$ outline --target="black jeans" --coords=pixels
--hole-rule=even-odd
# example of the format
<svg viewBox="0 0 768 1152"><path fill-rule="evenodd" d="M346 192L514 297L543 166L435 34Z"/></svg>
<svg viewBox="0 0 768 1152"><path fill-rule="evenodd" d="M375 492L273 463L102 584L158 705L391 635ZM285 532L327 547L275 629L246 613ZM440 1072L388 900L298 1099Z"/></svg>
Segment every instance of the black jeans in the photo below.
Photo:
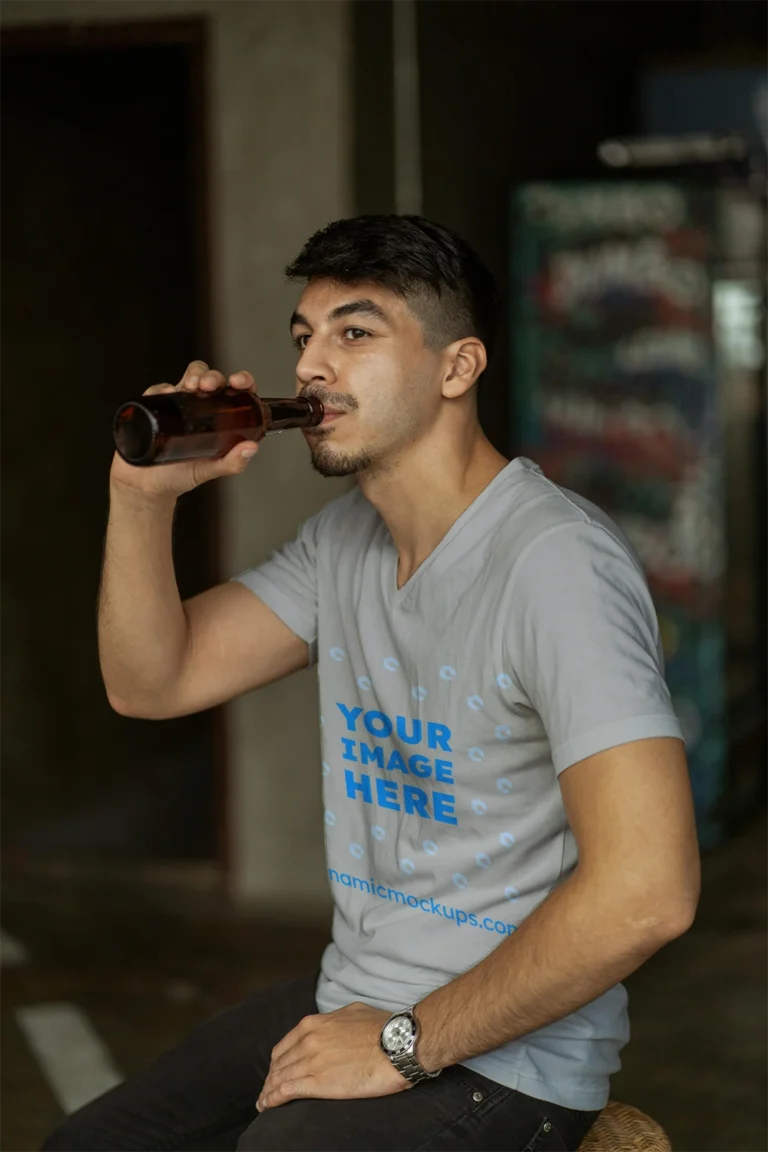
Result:
<svg viewBox="0 0 768 1152"><path fill-rule="evenodd" d="M599 1113L571 1110L526 1096L457 1065L444 1071L441 1076L402 1093L381 1098L346 1100L297 1100L258 1115L254 1104L268 1071L271 1049L300 1019L317 1011L315 996L316 975L261 991L199 1025L180 1045L161 1056L144 1071L73 1113L45 1140L44 1151L103 1152L133 1149L142 1152L242 1152L302 1150L309 1152L366 1152L376 1150L477 1150L481 1152L539 1152L576 1149Z"/></svg>

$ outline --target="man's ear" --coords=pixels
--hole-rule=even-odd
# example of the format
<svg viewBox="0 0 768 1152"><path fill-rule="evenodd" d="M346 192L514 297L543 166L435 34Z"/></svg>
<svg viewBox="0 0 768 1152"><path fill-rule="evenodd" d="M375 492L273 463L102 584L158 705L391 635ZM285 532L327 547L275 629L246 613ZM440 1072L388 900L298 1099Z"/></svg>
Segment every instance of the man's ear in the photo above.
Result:
<svg viewBox="0 0 768 1152"><path fill-rule="evenodd" d="M446 348L447 370L442 389L443 396L450 399L458 398L467 393L487 367L487 354L484 344L478 338L466 338Z"/></svg>

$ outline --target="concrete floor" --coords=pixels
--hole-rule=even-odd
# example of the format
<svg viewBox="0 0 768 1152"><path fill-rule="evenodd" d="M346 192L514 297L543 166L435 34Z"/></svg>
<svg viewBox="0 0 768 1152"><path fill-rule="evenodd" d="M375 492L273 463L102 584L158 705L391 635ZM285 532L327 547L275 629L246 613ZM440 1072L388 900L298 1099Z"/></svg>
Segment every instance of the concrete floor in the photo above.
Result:
<svg viewBox="0 0 768 1152"><path fill-rule="evenodd" d="M249 990L313 969L328 937L325 931L271 924L229 910L215 891L144 886L140 898L133 886L106 880L42 879L15 875L4 879L2 926L27 946L29 963L3 969L2 1024L2 1122L0 1146L6 1152L35 1150L62 1113L18 1025L18 1007L54 1001L72 1002L85 1012L121 1073L128 1076L187 1032L198 1020L243 997ZM634 1037L624 1054L624 1067L614 1080L612 1097L633 1103L655 1117L667 1129L676 1152L767 1152L768 1140L766 1102L766 822L763 816L724 848L704 858L704 891L697 923L687 935L656 956L628 981Z"/></svg>

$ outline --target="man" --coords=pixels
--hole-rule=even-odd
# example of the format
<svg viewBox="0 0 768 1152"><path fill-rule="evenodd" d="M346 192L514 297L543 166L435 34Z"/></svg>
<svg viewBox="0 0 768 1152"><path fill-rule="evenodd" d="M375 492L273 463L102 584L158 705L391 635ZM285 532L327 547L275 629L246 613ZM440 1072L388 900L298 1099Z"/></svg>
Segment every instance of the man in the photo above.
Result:
<svg viewBox="0 0 768 1152"><path fill-rule="evenodd" d="M576 1149L604 1103L629 1030L622 979L692 923L699 894L698 856L684 750L664 679L658 625L639 563L614 524L596 507L553 484L527 459L508 461L493 448L478 425L476 394L494 338L496 295L491 276L465 242L422 218L389 216L338 221L312 237L287 273L306 284L290 326L298 354L296 391L325 403L324 423L305 434L315 468L325 476L355 475L357 487L304 524L296 538L257 569L181 604L173 573L170 531L176 497L201 482L242 471L257 445L238 446L226 458L138 470L115 458L99 615L100 659L110 702L123 715L162 719L206 709L318 661L322 716L324 795L329 877L337 910L320 975L264 992L204 1024L146 1071L70 1117L45 1145L50 1149ZM209 394L226 383L222 375L195 361L177 388ZM247 391L254 379L242 371L228 382Z"/></svg>

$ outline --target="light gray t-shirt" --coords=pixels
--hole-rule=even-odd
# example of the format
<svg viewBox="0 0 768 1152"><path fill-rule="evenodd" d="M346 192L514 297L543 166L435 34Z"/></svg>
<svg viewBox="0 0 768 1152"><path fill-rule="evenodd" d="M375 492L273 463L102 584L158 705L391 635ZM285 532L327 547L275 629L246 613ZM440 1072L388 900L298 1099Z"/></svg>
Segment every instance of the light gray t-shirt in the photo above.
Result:
<svg viewBox="0 0 768 1152"><path fill-rule="evenodd" d="M666 688L657 617L639 562L617 527L595 506L549 481L531 461L519 457L504 468L463 514L402 589L396 588L397 552L383 519L357 489L327 505L301 527L298 536L257 568L238 576L310 647L319 675L327 865L335 907L332 942L324 954L317 994L319 1011L332 1011L357 999L391 1011L412 1005L487 956L574 868L578 857L556 778L569 766L604 749L646 737L683 737ZM502 1084L569 1107L592 1110L604 1106L628 1033L626 990L620 984L571 1015L464 1064Z"/></svg>

